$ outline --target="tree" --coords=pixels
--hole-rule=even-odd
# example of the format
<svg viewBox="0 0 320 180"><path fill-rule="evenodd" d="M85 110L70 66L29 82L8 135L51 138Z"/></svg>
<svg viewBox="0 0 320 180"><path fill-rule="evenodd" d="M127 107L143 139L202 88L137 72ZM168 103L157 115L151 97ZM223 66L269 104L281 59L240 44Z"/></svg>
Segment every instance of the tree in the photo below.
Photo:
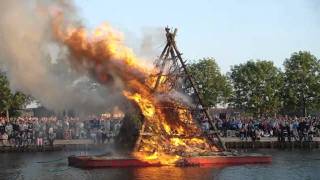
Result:
<svg viewBox="0 0 320 180"><path fill-rule="evenodd" d="M213 58L204 58L199 60L199 61L188 66L188 68L194 79L197 87L199 91L202 96L204 102L204 106L208 107L211 106L215 106L219 103L226 103L231 93L231 87L226 76L222 75L220 71L220 69L217 64ZM190 85L187 84L187 86L190 90Z"/></svg>
<svg viewBox="0 0 320 180"><path fill-rule="evenodd" d="M17 114L17 110L21 109L22 106L25 105L26 102L28 102L29 97L18 91L16 92L12 92L9 87L9 83L5 75L1 74L0 75L0 113L4 115L5 114L9 119L9 113L15 115Z"/></svg>
<svg viewBox="0 0 320 180"><path fill-rule="evenodd" d="M280 70L274 66L273 62L269 61L255 61L250 60L244 64L237 65L232 67L229 76L231 80L234 92L231 99L232 103L235 107L254 115L272 115L278 112L279 108L281 104L280 92L282 84L282 74Z"/></svg>
<svg viewBox="0 0 320 180"><path fill-rule="evenodd" d="M9 83L4 75L0 75L0 107L1 114L6 113L7 117L8 115L8 114L11 102L11 91L9 87Z"/></svg>
<svg viewBox="0 0 320 180"><path fill-rule="evenodd" d="M284 111L291 115L306 116L308 112L313 110L320 105L320 63L315 56L305 51L300 51L292 54L290 58L285 60L284 65L284 77L285 81L283 90L284 104Z"/></svg>

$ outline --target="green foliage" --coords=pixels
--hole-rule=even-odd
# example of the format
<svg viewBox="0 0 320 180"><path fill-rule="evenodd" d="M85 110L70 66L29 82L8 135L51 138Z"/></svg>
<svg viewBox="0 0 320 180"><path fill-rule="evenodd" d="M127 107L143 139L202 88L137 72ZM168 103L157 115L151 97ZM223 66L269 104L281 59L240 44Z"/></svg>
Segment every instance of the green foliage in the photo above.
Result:
<svg viewBox="0 0 320 180"><path fill-rule="evenodd" d="M0 113L4 115L5 114L7 110L11 113L9 114L18 115L17 110L22 108L23 105L25 105L29 98L27 96L20 92L12 92L9 87L9 83L6 77L2 74L0 74Z"/></svg>
<svg viewBox="0 0 320 180"><path fill-rule="evenodd" d="M314 110L320 106L320 63L318 59L313 55L308 52L303 51L299 51L292 54L290 58L285 60L284 64L285 74L284 72L285 81L283 91L284 107L284 111L290 114L294 115L303 116L307 115L307 112Z"/></svg>
<svg viewBox="0 0 320 180"><path fill-rule="evenodd" d="M232 98L232 103L235 107L255 115L271 115L277 112L281 104L280 92L283 80L281 71L274 66L273 62L269 61L249 61L243 64L233 66L229 75L232 82L234 92Z"/></svg>
<svg viewBox="0 0 320 180"><path fill-rule="evenodd" d="M9 82L8 82L6 77L4 75L0 75L0 100L1 98L0 103L0 111L3 112L10 108L11 100L11 91L9 87Z"/></svg>
<svg viewBox="0 0 320 180"><path fill-rule="evenodd" d="M188 68L194 79L200 93L203 98L204 102L204 105L208 107L211 106L215 106L219 103L223 103L227 102L227 101L230 96L231 92L231 88L230 84L225 76L221 74L220 69L217 64L213 58L204 58L195 63L191 64ZM191 86L187 84L188 88L189 87Z"/></svg>

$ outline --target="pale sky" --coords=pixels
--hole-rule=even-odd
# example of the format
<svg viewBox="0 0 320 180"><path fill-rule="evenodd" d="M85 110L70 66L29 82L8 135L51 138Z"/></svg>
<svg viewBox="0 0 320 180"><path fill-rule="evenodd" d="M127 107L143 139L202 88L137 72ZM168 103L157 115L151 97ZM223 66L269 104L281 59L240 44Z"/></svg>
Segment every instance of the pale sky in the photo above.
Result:
<svg viewBox="0 0 320 180"><path fill-rule="evenodd" d="M223 72L229 71L231 65L242 63L250 59L263 59L273 61L277 67L281 67L284 59L290 57L291 53L301 50L305 50L309 51L320 58L320 0L160 0L156 1L148 0L75 0L76 4L80 10L80 16L84 19L84 23L91 28L99 25L104 22L108 22L119 30L124 32L130 36L139 37L148 29L155 29L166 26L175 27L179 29L177 40L179 48L182 53L184 58L192 60L204 57L214 57ZM159 50L161 50L161 42L159 42Z"/></svg>

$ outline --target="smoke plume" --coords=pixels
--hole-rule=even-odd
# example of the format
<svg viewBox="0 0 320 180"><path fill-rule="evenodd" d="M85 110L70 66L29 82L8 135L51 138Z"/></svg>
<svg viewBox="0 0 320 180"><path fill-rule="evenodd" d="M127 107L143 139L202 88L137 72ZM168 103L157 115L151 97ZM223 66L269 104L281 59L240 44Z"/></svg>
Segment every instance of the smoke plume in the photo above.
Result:
<svg viewBox="0 0 320 180"><path fill-rule="evenodd" d="M73 69L69 60L68 51L62 44L56 41L52 28L52 17L61 12L64 16L63 23L82 25L77 16L75 7L70 0L30 0L26 1L16 0L0 0L0 58L1 68L5 70L10 82L11 89L23 92L39 100L41 104L50 109L60 111L71 107L79 112L88 113L101 112L122 99L119 92L93 82L88 74L81 74Z"/></svg>

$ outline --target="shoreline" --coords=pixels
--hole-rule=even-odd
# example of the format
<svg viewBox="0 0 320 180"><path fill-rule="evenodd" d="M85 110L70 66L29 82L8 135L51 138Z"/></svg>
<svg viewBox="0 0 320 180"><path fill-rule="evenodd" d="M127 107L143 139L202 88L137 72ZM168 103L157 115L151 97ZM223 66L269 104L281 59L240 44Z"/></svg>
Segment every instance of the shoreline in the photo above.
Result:
<svg viewBox="0 0 320 180"><path fill-rule="evenodd" d="M260 148L267 149L320 149L320 137L315 137L312 142L298 142L294 141L288 142L277 142L277 138L271 137L273 138L264 137L257 141L253 142L250 140L247 141L241 140L237 137L230 137L226 138L222 138L226 145L227 149L262 149ZM103 144L94 144L92 140L88 139L76 139L74 140L55 140L54 145L52 146L46 145L42 147L38 147L35 145L23 146L19 147L13 146L6 146L0 145L0 153L9 152L48 152L52 151L73 150L83 150L100 149L108 147L110 144L107 143Z"/></svg>

